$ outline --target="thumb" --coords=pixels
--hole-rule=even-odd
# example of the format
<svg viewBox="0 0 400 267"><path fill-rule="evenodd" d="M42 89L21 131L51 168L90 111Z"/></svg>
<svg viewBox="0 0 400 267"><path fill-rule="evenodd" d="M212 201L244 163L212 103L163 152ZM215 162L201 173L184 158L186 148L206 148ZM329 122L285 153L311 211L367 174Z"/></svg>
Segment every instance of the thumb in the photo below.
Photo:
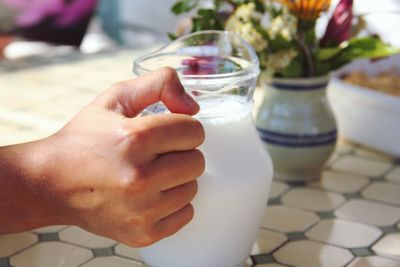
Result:
<svg viewBox="0 0 400 267"><path fill-rule="evenodd" d="M172 113L180 113L190 115L196 114L199 110L199 106L191 96L186 93L181 83L175 70L171 68L165 67L138 78L126 81L120 82L115 85L104 95L104 99L106 106L121 113L127 117L132 117L137 116L144 108L161 100Z"/></svg>

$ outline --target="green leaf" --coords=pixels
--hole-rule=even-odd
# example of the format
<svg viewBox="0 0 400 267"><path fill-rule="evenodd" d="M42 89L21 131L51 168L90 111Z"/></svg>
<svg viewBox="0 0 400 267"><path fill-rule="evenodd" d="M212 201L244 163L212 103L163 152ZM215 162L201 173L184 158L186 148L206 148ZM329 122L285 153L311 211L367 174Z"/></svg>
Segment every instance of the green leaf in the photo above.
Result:
<svg viewBox="0 0 400 267"><path fill-rule="evenodd" d="M326 75L332 70L334 70L334 68L331 62L330 61L326 61L322 62L323 61L315 61L315 76L322 76Z"/></svg>
<svg viewBox="0 0 400 267"><path fill-rule="evenodd" d="M339 54L342 50L342 48L340 47L328 47L326 48L320 48L316 50L316 56L317 60L324 61L328 60Z"/></svg>
<svg viewBox="0 0 400 267"><path fill-rule="evenodd" d="M246 0L231 0L230 2L236 5L239 5L245 3L249 2Z"/></svg>
<svg viewBox="0 0 400 267"><path fill-rule="evenodd" d="M354 39L350 41L348 46L344 48L341 57L345 60L351 61L356 59L363 58L369 58L382 57L392 55L400 52L400 48L395 48L382 42L379 38L375 37L366 37Z"/></svg>
<svg viewBox="0 0 400 267"><path fill-rule="evenodd" d="M277 51L292 48L293 46L293 42L286 39L280 34L279 34L274 38L269 40L269 45L272 51Z"/></svg>
<svg viewBox="0 0 400 267"><path fill-rule="evenodd" d="M216 11L212 9L200 9L197 14L193 19L193 26L192 31L195 32L205 30L223 30L223 25Z"/></svg>
<svg viewBox="0 0 400 267"><path fill-rule="evenodd" d="M177 15L190 11L196 7L198 3L198 0L180 0L173 5L171 9L172 12Z"/></svg>
<svg viewBox="0 0 400 267"><path fill-rule="evenodd" d="M220 6L223 3L227 3L232 5L235 7L237 7L244 4L253 3L255 4L256 10L257 11L261 13L264 13L266 9L265 6L265 4L263 0L216 0L217 4L216 6Z"/></svg>
<svg viewBox="0 0 400 267"><path fill-rule="evenodd" d="M167 33L168 38L172 41L178 38L177 37L175 34L171 33Z"/></svg>
<svg viewBox="0 0 400 267"><path fill-rule="evenodd" d="M261 0L253 0L252 2L254 3L256 7L256 11L261 12L259 13L264 13L266 11L265 2Z"/></svg>
<svg viewBox="0 0 400 267"><path fill-rule="evenodd" d="M288 66L281 71L280 72L281 76L284 77L289 78L298 77L302 77L304 74L302 60L299 58L301 57L295 57Z"/></svg>
<svg viewBox="0 0 400 267"><path fill-rule="evenodd" d="M330 71L335 70L348 63L357 59L366 58L373 58L384 57L400 53L400 48L395 48L382 42L379 38L371 36L367 37L353 39L336 47L325 48L321 48L317 50L316 55L316 59L317 69L321 72L326 72ZM325 69L328 68L328 71Z"/></svg>

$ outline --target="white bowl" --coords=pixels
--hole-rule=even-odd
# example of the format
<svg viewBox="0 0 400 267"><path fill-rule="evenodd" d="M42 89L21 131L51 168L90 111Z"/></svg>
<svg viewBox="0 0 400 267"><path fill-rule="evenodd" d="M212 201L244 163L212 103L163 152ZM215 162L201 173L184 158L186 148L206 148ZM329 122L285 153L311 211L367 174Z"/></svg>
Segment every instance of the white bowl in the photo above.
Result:
<svg viewBox="0 0 400 267"><path fill-rule="evenodd" d="M400 55L396 55L391 57L374 62L367 60L362 60L356 61L346 66L334 73L328 88L328 97L337 119L340 135L355 142L384 152L395 156L400 157L400 97L386 94L375 90L351 84L343 81L340 77L345 74L355 70L360 70L372 75L396 67L400 70Z"/></svg>

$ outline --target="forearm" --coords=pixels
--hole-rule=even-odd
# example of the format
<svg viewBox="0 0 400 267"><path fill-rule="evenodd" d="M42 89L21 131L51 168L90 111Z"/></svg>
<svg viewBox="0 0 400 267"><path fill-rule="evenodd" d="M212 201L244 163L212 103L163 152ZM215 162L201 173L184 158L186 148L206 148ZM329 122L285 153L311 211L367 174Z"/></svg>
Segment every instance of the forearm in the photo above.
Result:
<svg viewBox="0 0 400 267"><path fill-rule="evenodd" d="M45 162L44 154L37 142L23 144L4 147L0 147L0 234L24 231L48 225L59 223L54 201L52 201L52 196L47 187L46 179L46 175L43 169Z"/></svg>

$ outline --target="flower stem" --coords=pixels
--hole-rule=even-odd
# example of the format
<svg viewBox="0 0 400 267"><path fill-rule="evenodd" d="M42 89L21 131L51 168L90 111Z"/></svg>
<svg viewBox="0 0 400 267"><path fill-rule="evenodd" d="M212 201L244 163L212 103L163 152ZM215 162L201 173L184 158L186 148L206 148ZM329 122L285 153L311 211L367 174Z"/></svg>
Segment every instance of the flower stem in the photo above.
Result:
<svg viewBox="0 0 400 267"><path fill-rule="evenodd" d="M294 38L301 49L305 57L307 66L307 77L313 77L315 74L315 68L313 60L310 49L307 45L305 41L304 34L304 28L303 21L299 19L298 23L297 38Z"/></svg>

